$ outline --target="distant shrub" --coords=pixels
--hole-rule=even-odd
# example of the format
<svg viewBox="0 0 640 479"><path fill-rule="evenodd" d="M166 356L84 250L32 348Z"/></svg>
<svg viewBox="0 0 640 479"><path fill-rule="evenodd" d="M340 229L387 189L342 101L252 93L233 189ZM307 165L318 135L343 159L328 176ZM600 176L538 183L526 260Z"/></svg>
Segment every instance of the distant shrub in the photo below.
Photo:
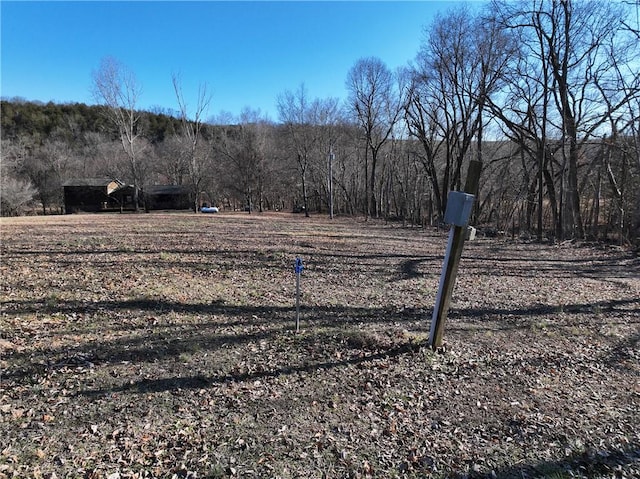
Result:
<svg viewBox="0 0 640 479"><path fill-rule="evenodd" d="M30 181L22 180L4 175L0 179L0 216L19 216L24 214L25 210L36 194L36 190Z"/></svg>

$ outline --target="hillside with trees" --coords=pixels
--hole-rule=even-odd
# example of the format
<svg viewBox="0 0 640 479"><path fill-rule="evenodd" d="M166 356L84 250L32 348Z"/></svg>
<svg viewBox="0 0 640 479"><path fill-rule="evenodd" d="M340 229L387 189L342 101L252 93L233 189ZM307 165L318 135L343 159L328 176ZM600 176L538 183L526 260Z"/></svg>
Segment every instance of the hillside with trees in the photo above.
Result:
<svg viewBox="0 0 640 479"><path fill-rule="evenodd" d="M464 8L442 14L426 27L419 51L409 66L393 72L377 57L359 58L345 75L348 98L313 98L303 84L278 96L278 122L271 122L249 107L237 117L223 120L204 118L211 100L203 84L194 112L186 110L180 78L173 78L178 110L139 111L135 74L114 59L105 59L94 79L97 105L40 103L4 98L1 105L2 147L2 215L61 213L63 183L72 178L105 176L118 179L139 189L147 185L175 184L189 187L194 210L204 202L228 209L304 211L308 214L360 215L421 225L436 225L443 219L448 191L462 189L470 159L482 161L483 166L473 222L488 231L527 236L538 240L605 239L636 244L640 235L640 77L638 65L640 37L636 5L598 0L581 2L533 0L524 2L494 1L489 9L476 13Z"/></svg>

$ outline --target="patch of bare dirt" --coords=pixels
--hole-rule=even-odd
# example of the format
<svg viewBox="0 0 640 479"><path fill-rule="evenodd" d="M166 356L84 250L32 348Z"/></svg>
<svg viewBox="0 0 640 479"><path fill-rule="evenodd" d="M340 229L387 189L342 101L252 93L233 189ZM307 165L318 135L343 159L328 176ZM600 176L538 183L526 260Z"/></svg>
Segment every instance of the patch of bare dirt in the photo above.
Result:
<svg viewBox="0 0 640 479"><path fill-rule="evenodd" d="M426 344L446 243L446 232L346 219L329 220L288 215L117 214L0 219L0 477L84 477L88 478L203 477L341 478L542 477L640 477L640 263L621 249L568 244L553 246L482 238L466 244L445 333L446 353L433 353ZM295 258L302 259L300 333L295 333Z"/></svg>

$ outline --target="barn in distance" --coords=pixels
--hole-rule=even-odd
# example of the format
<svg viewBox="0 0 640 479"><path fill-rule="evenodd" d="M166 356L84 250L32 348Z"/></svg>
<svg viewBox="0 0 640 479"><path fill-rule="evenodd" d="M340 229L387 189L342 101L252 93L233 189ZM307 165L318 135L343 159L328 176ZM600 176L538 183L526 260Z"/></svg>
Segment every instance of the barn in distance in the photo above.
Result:
<svg viewBox="0 0 640 479"><path fill-rule="evenodd" d="M121 209L122 199L114 194L126 186L119 180L105 177L95 177L93 178L79 178L71 179L63 184L63 194L65 213L70 214L81 212L96 212Z"/></svg>
<svg viewBox="0 0 640 479"><path fill-rule="evenodd" d="M134 203L134 187L116 179L104 177L96 178L78 178L69 180L63 184L63 193L65 213L70 214L84 212L102 212L133 211L137 209ZM188 188L180 185L150 185L145 187L140 191L138 208L148 210L184 210L192 208Z"/></svg>

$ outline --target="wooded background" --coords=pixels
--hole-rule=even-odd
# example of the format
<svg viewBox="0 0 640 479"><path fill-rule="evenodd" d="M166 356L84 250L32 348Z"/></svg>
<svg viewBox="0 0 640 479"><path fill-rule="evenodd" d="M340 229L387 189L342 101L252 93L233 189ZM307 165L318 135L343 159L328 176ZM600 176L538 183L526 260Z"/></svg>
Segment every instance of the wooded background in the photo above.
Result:
<svg viewBox="0 0 640 479"><path fill-rule="evenodd" d="M439 15L425 30L420 48L410 65L393 72L377 57L359 58L346 75L348 98L314 98L302 84L277 96L278 118L276 122L249 107L236 117L205 117L214 101L203 82L195 109L187 109L180 77L172 77L178 109L139 110L140 90L133 71L113 58L105 58L93 78L95 105L40 103L17 98L2 99L1 211L5 215L62 212L62 183L72 178L108 176L133 185L136 191L146 185L171 184L188 186L195 211L205 202L227 209L278 210L373 217L431 226L443 220L448 190L461 190L470 159L480 160L484 165L472 221L490 234L520 235L541 240L596 239L638 244L640 229L640 41L638 2L532 0L524 2L493 1L486 9L475 13L465 7Z"/></svg>

